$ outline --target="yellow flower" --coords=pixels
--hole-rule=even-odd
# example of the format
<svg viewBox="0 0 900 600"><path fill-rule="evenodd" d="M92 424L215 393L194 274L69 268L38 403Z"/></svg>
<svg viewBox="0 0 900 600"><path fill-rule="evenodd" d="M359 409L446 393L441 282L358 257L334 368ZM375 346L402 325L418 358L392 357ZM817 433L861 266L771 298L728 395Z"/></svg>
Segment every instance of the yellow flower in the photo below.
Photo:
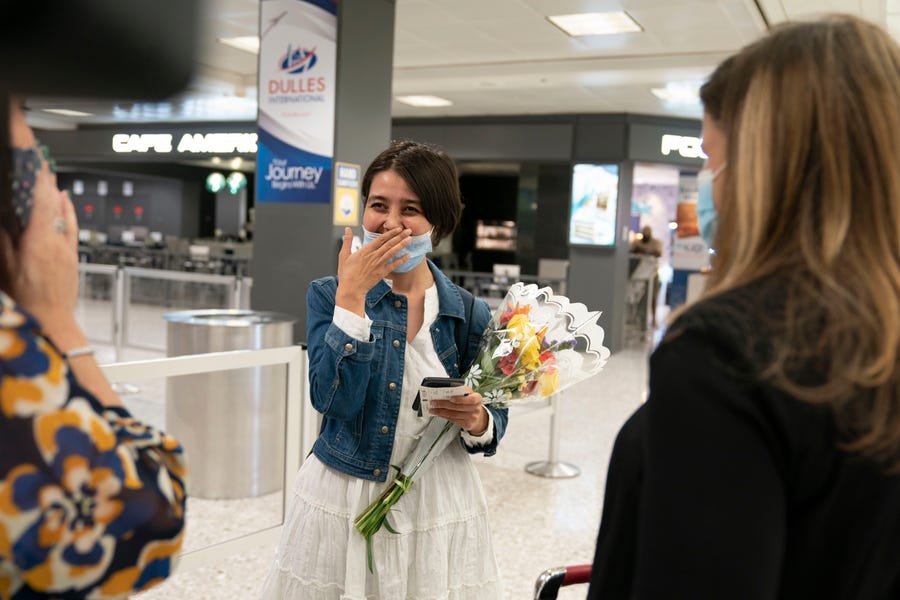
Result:
<svg viewBox="0 0 900 600"><path fill-rule="evenodd" d="M552 395L559 386L559 376L558 369L553 368L541 374L540 381L540 394L545 397Z"/></svg>
<svg viewBox="0 0 900 600"><path fill-rule="evenodd" d="M522 314L517 314L510 319L507 325L507 332L508 337L519 342L517 349L519 356L519 367L524 370L531 371L539 367L540 363L540 339L539 334L535 329L533 325L526 315Z"/></svg>

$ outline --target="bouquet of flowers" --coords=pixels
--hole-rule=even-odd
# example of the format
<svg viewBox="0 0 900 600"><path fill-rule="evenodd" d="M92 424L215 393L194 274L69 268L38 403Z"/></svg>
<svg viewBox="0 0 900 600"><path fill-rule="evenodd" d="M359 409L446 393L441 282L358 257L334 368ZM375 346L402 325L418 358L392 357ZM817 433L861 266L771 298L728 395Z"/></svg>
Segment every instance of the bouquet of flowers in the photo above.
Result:
<svg viewBox="0 0 900 600"><path fill-rule="evenodd" d="M486 405L502 407L554 394L599 372L609 356L609 350L603 346L604 331L596 322L601 312L588 310L583 304L570 302L566 297L554 294L550 288L519 283L513 285L494 314L482 337L477 356L465 376L466 385L482 395ZM458 437L460 427L444 419L432 417L416 447L405 460L393 481L375 501L355 519L354 526L367 539L369 569L372 570L371 538L383 526L392 533L397 533L386 520L388 512L417 479L425 472L442 450Z"/></svg>

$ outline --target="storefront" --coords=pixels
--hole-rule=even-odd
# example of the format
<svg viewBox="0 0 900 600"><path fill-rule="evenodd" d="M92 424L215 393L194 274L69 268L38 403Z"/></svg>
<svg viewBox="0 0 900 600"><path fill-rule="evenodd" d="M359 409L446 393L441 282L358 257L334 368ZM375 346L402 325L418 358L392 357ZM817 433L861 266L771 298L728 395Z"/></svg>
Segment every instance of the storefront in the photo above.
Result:
<svg viewBox="0 0 900 600"><path fill-rule="evenodd" d="M165 234L189 237L212 235L215 229L222 229L225 235L237 235L246 218L235 214L242 204L245 212L254 204L252 195L256 148L256 127L254 123L198 123L148 127L141 125L84 127L74 131L39 131L39 137L50 149L59 166L61 181L69 191L76 205L81 223L92 224L99 230L118 225L148 226ZM232 186L225 185L204 201L213 207L202 206L207 179L212 173L220 173L225 181L233 173Z"/></svg>
<svg viewBox="0 0 900 600"><path fill-rule="evenodd" d="M211 272L246 274L249 267L252 231L253 187L257 138L255 122L154 125L119 125L85 127L72 131L38 131L40 140L49 146L58 166L60 187L69 191L77 212L83 254L93 262L114 262L124 256L146 266L166 268L181 266L198 239L210 248L212 259L206 263Z"/></svg>
<svg viewBox="0 0 900 600"><path fill-rule="evenodd" d="M444 148L461 166L464 199L467 213L489 214L495 236L505 243L506 260L520 265L523 273L535 274L541 258L569 261L567 295L605 312L601 320L607 332L611 349L624 346L629 280L629 247L635 231L648 224L664 243L663 276L672 276L673 284L669 294L675 304L683 300L686 284L678 289L680 270L697 270L709 255L688 219L696 199L696 175L704 161L700 141L701 123L696 120L662 118L638 115L616 114L612 115L560 115L525 117L402 120L394 122L393 137L432 142ZM515 191L496 196L502 186L483 186L492 179L513 177ZM473 228L470 243L477 243L477 223L467 225L465 216L463 226ZM474 253L473 268L485 268ZM678 231L679 205L685 224Z"/></svg>

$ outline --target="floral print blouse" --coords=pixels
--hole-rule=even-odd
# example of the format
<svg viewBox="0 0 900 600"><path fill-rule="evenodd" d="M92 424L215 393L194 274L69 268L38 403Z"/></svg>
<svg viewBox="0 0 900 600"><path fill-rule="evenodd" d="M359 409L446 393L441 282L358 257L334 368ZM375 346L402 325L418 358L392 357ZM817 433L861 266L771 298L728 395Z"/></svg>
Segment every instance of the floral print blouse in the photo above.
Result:
<svg viewBox="0 0 900 600"><path fill-rule="evenodd" d="M104 407L80 385L55 347L41 334L38 322L18 307L11 298L0 292L0 600L55 598L120 599L157 584L170 574L182 544L187 471L183 450L176 440L133 419L125 409Z"/></svg>

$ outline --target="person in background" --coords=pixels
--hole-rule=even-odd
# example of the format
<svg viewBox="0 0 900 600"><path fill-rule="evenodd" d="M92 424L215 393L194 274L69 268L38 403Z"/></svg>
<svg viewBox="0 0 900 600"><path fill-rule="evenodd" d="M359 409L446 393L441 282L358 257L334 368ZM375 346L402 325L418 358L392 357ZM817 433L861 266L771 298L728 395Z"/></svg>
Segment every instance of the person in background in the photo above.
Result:
<svg viewBox="0 0 900 600"><path fill-rule="evenodd" d="M481 395L472 391L445 401L431 400L429 412L421 415L414 402L424 376L460 376L475 358L482 333L491 317L484 300L465 301L457 287L425 256L435 244L457 228L462 210L456 167L446 152L411 141L397 141L376 157L364 175L363 247L351 254L352 230L346 228L338 261L338 276L312 281L307 296L309 367L312 404L323 416L322 431L297 476L277 556L265 583L262 597L268 600L370 598L429 598L491 600L502 598L501 579L492 544L485 494L469 453L494 454L506 428L507 410L483 407ZM388 519L396 533L382 529L373 538L374 571L368 571L366 541L354 527L354 519L383 491L392 466L402 464L432 416L444 418L462 427L459 443L451 443L394 507ZM456 348L456 339L468 345L466 349Z"/></svg>
<svg viewBox="0 0 900 600"><path fill-rule="evenodd" d="M100 369L75 318L78 282L77 227L74 209L67 195L59 191L45 152L27 124L20 101L0 97L0 137L6 140L0 155L0 237L0 499L0 599L76 598L120 599L159 583L170 574L183 537L187 466L178 441L131 418Z"/></svg>
<svg viewBox="0 0 900 600"><path fill-rule="evenodd" d="M818 21L784 25L721 64L702 88L704 145L717 220L714 266L704 297L678 315L650 360L650 396L621 429L612 455L588 598L745 599L900 599L900 151L900 48L881 28L853 17L837 16Z"/></svg>
<svg viewBox="0 0 900 600"><path fill-rule="evenodd" d="M630 252L636 254L642 254L661 258L663 247L661 240L654 238L652 229L648 224L642 228L640 237L636 237L630 247Z"/></svg>
<svg viewBox="0 0 900 600"><path fill-rule="evenodd" d="M635 239L630 246L630 252L633 254L651 256L657 259L662 256L663 248L662 241L653 237L652 229L649 225L645 225L642 229L640 237ZM658 325L657 316L657 312L658 298L661 287L661 283L657 268L654 272L651 284L651 327L655 329Z"/></svg>

